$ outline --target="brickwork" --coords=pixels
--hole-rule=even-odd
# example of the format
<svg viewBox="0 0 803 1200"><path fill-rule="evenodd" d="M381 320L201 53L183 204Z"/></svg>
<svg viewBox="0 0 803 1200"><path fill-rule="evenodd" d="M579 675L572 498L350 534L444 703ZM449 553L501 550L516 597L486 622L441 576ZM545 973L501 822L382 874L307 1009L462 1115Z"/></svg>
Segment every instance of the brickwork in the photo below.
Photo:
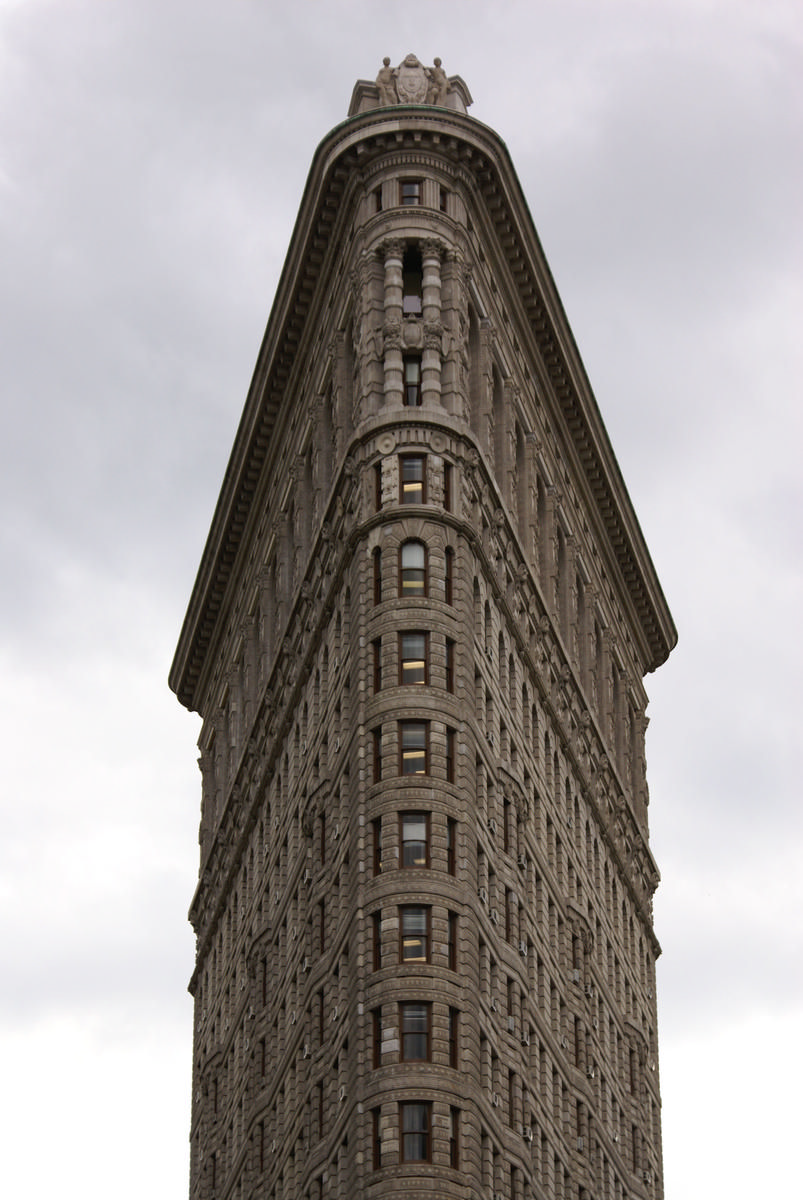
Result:
<svg viewBox="0 0 803 1200"><path fill-rule="evenodd" d="M358 112L319 147L171 675L181 701L201 714L201 870L190 915L197 935L191 1160L191 1200L437 1196L515 1200L661 1200L662 1186L652 898L659 876L648 845L644 677L675 644L672 624L507 154L494 134L458 110L401 107L390 136L382 108Z"/></svg>

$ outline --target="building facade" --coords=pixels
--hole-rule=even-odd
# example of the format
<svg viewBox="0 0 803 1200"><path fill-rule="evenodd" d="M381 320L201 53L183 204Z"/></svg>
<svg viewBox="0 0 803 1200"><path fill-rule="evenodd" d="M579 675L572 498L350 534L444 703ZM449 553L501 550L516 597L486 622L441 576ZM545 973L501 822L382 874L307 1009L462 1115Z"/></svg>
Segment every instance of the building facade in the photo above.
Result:
<svg viewBox="0 0 803 1200"><path fill-rule="evenodd" d="M170 683L182 703L202 716L200 875L190 915L197 936L190 1189L192 1200L418 1197L422 1200L661 1200L662 1181L652 898L659 877L648 843L644 676L666 660L677 636L507 151L497 135L465 112L472 100L462 80L410 57L355 87L349 116L318 146L172 667Z"/></svg>

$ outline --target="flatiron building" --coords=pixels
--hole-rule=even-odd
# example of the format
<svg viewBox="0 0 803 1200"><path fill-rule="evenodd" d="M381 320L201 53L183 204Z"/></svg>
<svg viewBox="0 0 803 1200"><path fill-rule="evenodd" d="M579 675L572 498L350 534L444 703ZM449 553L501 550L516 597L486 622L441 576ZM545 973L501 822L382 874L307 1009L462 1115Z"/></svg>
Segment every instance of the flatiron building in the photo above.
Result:
<svg viewBox="0 0 803 1200"><path fill-rule="evenodd" d="M497 134L466 113L472 99L463 80L411 56L356 85L348 115L317 147L176 653L169 682L183 705L201 716L200 872L190 915L196 935L190 1200L348 1200L414 1196L422 1200L659 1200L663 1196L652 901L659 875L648 842L644 676L665 661L676 640L674 626L507 150Z"/></svg>

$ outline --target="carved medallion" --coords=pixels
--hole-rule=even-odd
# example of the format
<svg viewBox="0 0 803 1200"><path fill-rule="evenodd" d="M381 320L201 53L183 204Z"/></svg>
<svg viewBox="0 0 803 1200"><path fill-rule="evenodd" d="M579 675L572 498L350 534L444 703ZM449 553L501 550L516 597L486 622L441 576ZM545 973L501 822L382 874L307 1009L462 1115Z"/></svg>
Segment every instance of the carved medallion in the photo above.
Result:
<svg viewBox="0 0 803 1200"><path fill-rule="evenodd" d="M408 54L399 67L396 76L396 86L400 104L422 104L426 102L428 87L428 81L425 69L414 54Z"/></svg>

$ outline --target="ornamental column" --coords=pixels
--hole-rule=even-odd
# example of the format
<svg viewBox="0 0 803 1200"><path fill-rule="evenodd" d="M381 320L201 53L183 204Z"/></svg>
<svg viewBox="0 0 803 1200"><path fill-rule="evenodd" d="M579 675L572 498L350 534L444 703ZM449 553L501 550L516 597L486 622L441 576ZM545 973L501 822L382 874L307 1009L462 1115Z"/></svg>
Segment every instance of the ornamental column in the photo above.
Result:
<svg viewBox="0 0 803 1200"><path fill-rule="evenodd" d="M441 406L441 381L443 334L441 306L441 258L443 246L432 238L421 242L422 268L422 298L423 338L421 387L422 393L422 405L426 407Z"/></svg>
<svg viewBox="0 0 803 1200"><path fill-rule="evenodd" d="M384 242L381 248L384 258L384 406L402 405L404 396L402 342L403 296L403 244L401 240L392 239Z"/></svg>

